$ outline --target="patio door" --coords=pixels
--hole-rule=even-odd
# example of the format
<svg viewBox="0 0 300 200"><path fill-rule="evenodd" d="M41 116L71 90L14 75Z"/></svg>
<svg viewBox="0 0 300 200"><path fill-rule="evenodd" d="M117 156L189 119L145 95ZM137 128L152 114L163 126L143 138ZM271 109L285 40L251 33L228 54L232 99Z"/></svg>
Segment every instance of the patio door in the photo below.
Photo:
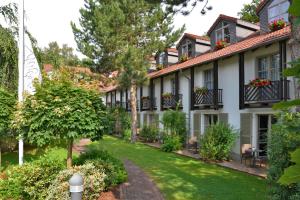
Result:
<svg viewBox="0 0 300 200"><path fill-rule="evenodd" d="M276 118L272 115L258 115L258 128L257 147L260 151L258 155L261 156L267 156L268 135L271 130L271 128L272 124L276 123Z"/></svg>

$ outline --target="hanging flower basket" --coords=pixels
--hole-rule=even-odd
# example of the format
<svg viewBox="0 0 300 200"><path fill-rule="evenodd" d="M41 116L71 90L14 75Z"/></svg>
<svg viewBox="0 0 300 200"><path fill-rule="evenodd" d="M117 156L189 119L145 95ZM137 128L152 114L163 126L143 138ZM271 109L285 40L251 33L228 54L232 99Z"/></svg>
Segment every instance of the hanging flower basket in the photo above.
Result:
<svg viewBox="0 0 300 200"><path fill-rule="evenodd" d="M162 97L163 95L163 98L171 98L172 97L172 93L163 93Z"/></svg>
<svg viewBox="0 0 300 200"><path fill-rule="evenodd" d="M208 93L208 88L204 87L196 87L195 86L194 91L196 94L205 95Z"/></svg>
<svg viewBox="0 0 300 200"><path fill-rule="evenodd" d="M267 79L263 79L257 78L255 79L251 81L250 81L249 85L253 87L262 87L266 86L271 85L271 81Z"/></svg>
<svg viewBox="0 0 300 200"><path fill-rule="evenodd" d="M286 21L285 23L284 19L277 19L279 20L275 20L270 23L269 24L269 28L272 32L275 31L279 30L285 27L286 25Z"/></svg>
<svg viewBox="0 0 300 200"><path fill-rule="evenodd" d="M187 61L188 60L188 56L185 54L180 57L180 61L181 63Z"/></svg>
<svg viewBox="0 0 300 200"><path fill-rule="evenodd" d="M227 45L228 47L228 42L224 40L219 40L216 42L215 49L215 50L219 50L225 48Z"/></svg>

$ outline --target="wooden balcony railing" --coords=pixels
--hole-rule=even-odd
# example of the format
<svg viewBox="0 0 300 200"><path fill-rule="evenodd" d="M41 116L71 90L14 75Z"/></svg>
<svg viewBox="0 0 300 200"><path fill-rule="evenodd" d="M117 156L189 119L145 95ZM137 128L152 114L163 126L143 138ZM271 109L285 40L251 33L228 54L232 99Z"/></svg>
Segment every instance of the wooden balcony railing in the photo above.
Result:
<svg viewBox="0 0 300 200"><path fill-rule="evenodd" d="M194 106L197 107L204 107L219 106L223 104L222 97L223 90L221 89L210 89L206 91L201 93L194 92Z"/></svg>
<svg viewBox="0 0 300 200"><path fill-rule="evenodd" d="M151 101L150 97L145 97L147 98L142 98L141 102L142 104L142 110L144 111L154 109L158 108L156 106L156 98L153 98Z"/></svg>
<svg viewBox="0 0 300 200"><path fill-rule="evenodd" d="M246 85L244 87L244 92L245 96L244 97L245 103L251 104L252 103L265 103L280 102L278 101L289 99L289 85L290 81L286 80L281 80L277 81L271 81L270 85L255 87L256 86Z"/></svg>
<svg viewBox="0 0 300 200"><path fill-rule="evenodd" d="M178 98L177 100L175 95L172 95L167 97L163 97L162 100L163 102L162 103L163 109L173 109L177 107L178 105L181 109L182 107L182 94L180 94L179 93Z"/></svg>

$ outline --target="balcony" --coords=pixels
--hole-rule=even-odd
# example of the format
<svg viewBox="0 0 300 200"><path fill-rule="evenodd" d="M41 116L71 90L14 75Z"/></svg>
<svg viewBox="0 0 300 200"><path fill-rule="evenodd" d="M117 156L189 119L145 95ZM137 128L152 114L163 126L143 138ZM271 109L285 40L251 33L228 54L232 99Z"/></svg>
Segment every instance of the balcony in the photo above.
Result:
<svg viewBox="0 0 300 200"><path fill-rule="evenodd" d="M286 80L281 80L277 81L270 81L270 85L259 86L245 85L244 88L244 98L245 104L258 104L256 103L263 104L275 103L284 100L289 99L289 89L290 81Z"/></svg>
<svg viewBox="0 0 300 200"><path fill-rule="evenodd" d="M127 111L131 111L131 106L130 99L128 99L127 103L126 101L127 107ZM139 101L136 101L136 108L138 112L139 110Z"/></svg>
<svg viewBox="0 0 300 200"><path fill-rule="evenodd" d="M143 97L141 101L142 105L142 110L145 111L153 109L154 109L158 108L156 106L156 98L153 98L151 102L151 100L150 97Z"/></svg>
<svg viewBox="0 0 300 200"><path fill-rule="evenodd" d="M222 100L222 96L223 90L221 89L207 89L207 90L200 92L194 92L194 107L199 109L212 108L221 107L223 103Z"/></svg>
<svg viewBox="0 0 300 200"><path fill-rule="evenodd" d="M162 97L162 105L163 109L175 109L178 105L180 109L181 107L182 109L182 94L179 94L178 97L179 97L178 100L177 100L175 95L165 96Z"/></svg>

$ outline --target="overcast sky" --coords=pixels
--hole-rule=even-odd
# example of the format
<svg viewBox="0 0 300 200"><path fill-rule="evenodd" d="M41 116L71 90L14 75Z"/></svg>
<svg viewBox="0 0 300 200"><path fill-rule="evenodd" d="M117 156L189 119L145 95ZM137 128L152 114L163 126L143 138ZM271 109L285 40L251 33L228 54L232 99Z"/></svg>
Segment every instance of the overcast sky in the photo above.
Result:
<svg viewBox="0 0 300 200"><path fill-rule="evenodd" d="M52 41L57 41L60 45L65 43L76 49L76 45L70 24L71 21L78 22L79 16L79 10L83 5L84 0L25 0L26 20L26 25L35 38L38 40L39 46L43 47ZM186 23L186 32L200 35L206 32L215 20L220 14L224 14L232 16L237 16L237 12L241 9L243 4L252 2L249 0L209 0L211 6L213 6L213 10L208 12L204 17L200 13L200 6L196 9L188 16L177 15L175 18L175 27L179 27ZM1 0L0 5L10 2L18 2L18 0Z"/></svg>

